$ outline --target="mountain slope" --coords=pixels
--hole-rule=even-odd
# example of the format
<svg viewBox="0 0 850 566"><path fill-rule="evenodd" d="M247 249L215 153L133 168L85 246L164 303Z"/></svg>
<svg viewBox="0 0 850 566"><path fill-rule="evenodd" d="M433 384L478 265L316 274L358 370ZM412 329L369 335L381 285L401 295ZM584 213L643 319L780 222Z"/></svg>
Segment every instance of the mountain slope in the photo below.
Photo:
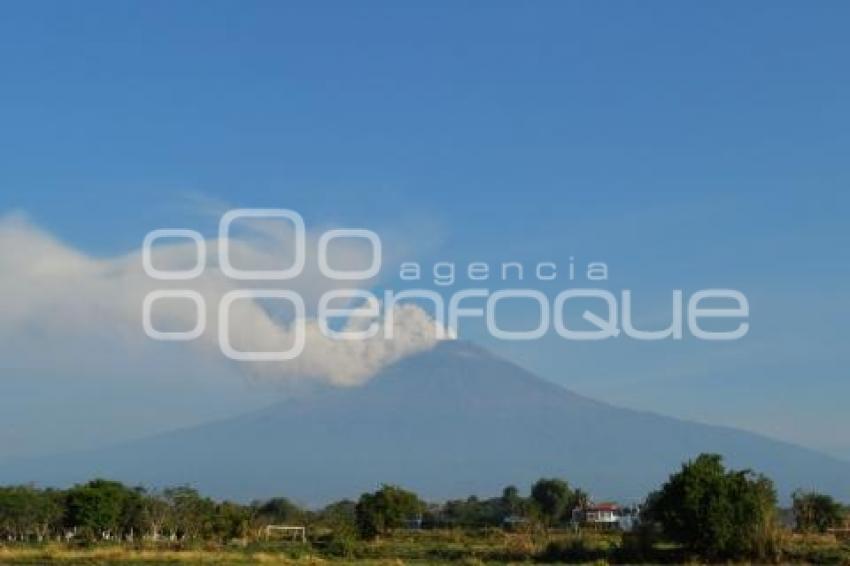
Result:
<svg viewBox="0 0 850 566"><path fill-rule="evenodd" d="M177 431L107 449L2 466L0 481L35 481L61 485L99 475L156 486L189 483L212 495L242 499L284 494L311 505L357 495L381 482L403 484L433 499L498 493L507 484L526 486L540 476L562 476L600 497L632 501L641 499L684 460L706 451L722 453L730 465L755 469L772 476L784 498L796 487L817 488L845 498L850 492L850 465L819 453L734 429L708 426L610 406L572 393L466 342L447 342L428 352L403 360L359 388L324 391L309 398L288 401L242 417Z"/></svg>

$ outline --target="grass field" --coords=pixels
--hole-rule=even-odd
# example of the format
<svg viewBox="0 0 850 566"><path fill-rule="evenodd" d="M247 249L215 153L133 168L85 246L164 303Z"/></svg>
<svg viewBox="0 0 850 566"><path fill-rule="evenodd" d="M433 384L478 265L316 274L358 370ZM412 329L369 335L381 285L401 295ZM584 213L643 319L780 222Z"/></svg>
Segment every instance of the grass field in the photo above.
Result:
<svg viewBox="0 0 850 566"><path fill-rule="evenodd" d="M398 534L372 542L350 541L342 546L325 543L307 544L257 544L223 546L213 545L190 547L149 546L112 544L77 547L54 543L41 545L17 544L0 546L0 564L19 565L63 564L96 565L159 565L176 564L234 565L275 564L300 565L323 564L383 564L387 565L416 564L551 563L557 562L600 563L632 562L618 552L624 544L618 534L584 534L553 533L533 535L508 533L496 530L487 532L435 531ZM837 541L832 537L811 537L789 536L783 545L783 562L831 564L850 564L850 543ZM661 550L655 557L667 562L686 561L673 549Z"/></svg>
<svg viewBox="0 0 850 566"><path fill-rule="evenodd" d="M16 544L0 546L0 564L76 564L99 565L172 564L388 564L421 564L576 563L612 563L635 562L621 552L625 543L618 534L587 534L553 533L532 535L510 533L495 530L483 532L437 531L398 534L369 542L351 540L342 545L328 541L311 544L257 543L243 545L206 545L186 547L159 545L100 544L91 546L72 546L56 543L42 544ZM830 536L789 536L783 544L782 562L829 564L850 564L850 542L841 542ZM674 562L689 561L674 548L656 548L653 561Z"/></svg>
<svg viewBox="0 0 850 566"><path fill-rule="evenodd" d="M537 537L494 530L481 532L443 531L426 531L414 533L400 533L368 542L356 540L317 542L313 544L262 543L228 546L208 545L186 548L161 546L101 545L86 547L71 547L61 544L0 546L0 564L39 564L50 563L100 565L169 564L209 564L213 565L270 564L315 564L332 562L336 564L441 564L452 563L474 564L488 562L529 562L552 541L565 539L566 535L553 534ZM597 535L592 539L603 545L616 544L616 535Z"/></svg>

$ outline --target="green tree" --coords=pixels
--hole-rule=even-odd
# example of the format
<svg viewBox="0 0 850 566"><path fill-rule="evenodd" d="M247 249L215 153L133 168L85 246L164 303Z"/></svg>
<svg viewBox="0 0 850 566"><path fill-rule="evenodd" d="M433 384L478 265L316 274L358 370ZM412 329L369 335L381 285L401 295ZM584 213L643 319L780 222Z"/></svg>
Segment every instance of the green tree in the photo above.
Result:
<svg viewBox="0 0 850 566"><path fill-rule="evenodd" d="M544 523L550 526L559 522L569 513L574 502L574 495L567 482L559 479L539 479L531 488L531 499L539 512Z"/></svg>
<svg viewBox="0 0 850 566"><path fill-rule="evenodd" d="M504 516L517 515L522 514L525 510L525 500L520 496L518 488L515 486L511 485L504 488L501 497L501 503Z"/></svg>
<svg viewBox="0 0 850 566"><path fill-rule="evenodd" d="M796 490L792 496L794 517L797 531L805 533L825 533L829 528L838 527L843 523L843 507L831 497L821 493Z"/></svg>
<svg viewBox="0 0 850 566"><path fill-rule="evenodd" d="M581 489L576 489L573 494L573 500L574 506L579 507L585 507L589 505L590 501L590 497L588 493Z"/></svg>
<svg viewBox="0 0 850 566"><path fill-rule="evenodd" d="M366 538L373 538L399 527L407 520L413 519L421 514L425 506L416 494L396 486L384 485L376 492L363 494L360 498L355 509L357 527L361 537Z"/></svg>
<svg viewBox="0 0 850 566"><path fill-rule="evenodd" d="M174 530L174 513L169 501L166 500L161 493L149 493L144 498L142 504L143 521L147 531L155 540L165 533L172 533Z"/></svg>
<svg viewBox="0 0 850 566"><path fill-rule="evenodd" d="M231 502L224 502L215 506L215 510L213 516L210 530L212 535L221 542L226 542L235 539L241 539L247 536L249 529L250 511L247 507Z"/></svg>
<svg viewBox="0 0 850 566"><path fill-rule="evenodd" d="M431 519L438 524L443 523L449 526L475 527L496 526L510 513L506 511L504 498L496 498L481 500L473 495L464 500L450 500L437 509L437 513Z"/></svg>
<svg viewBox="0 0 850 566"><path fill-rule="evenodd" d="M193 488L186 486L166 488L163 492L163 496L173 510L173 523L174 533L178 536L192 540L211 536L214 529L216 507L214 502L207 498L203 497Z"/></svg>
<svg viewBox="0 0 850 566"><path fill-rule="evenodd" d="M346 499L329 504L318 513L318 521L335 531L344 532L350 534L356 531L356 511L357 503Z"/></svg>
<svg viewBox="0 0 850 566"><path fill-rule="evenodd" d="M30 486L12 486L0 488L0 532L4 537L19 540L32 537L41 542L52 531L56 530L60 527L63 513L63 507L56 491L50 490L40 490Z"/></svg>
<svg viewBox="0 0 850 566"><path fill-rule="evenodd" d="M333 556L348 558L352 558L358 533L357 522L356 503L346 499L329 504L318 513L317 520L323 526L330 529L330 534L326 541L326 551Z"/></svg>
<svg viewBox="0 0 850 566"><path fill-rule="evenodd" d="M307 513L297 505L286 498L282 497L278 497L261 502L256 502L253 504L255 515L257 520L265 524L278 524L299 523L304 522Z"/></svg>
<svg viewBox="0 0 850 566"><path fill-rule="evenodd" d="M89 538L99 538L106 533L119 537L141 527L142 511L141 501L142 497L140 490L131 489L118 482L100 479L95 479L83 485L77 485L68 491L66 497L67 521L68 525L81 529L83 535Z"/></svg>
<svg viewBox="0 0 850 566"><path fill-rule="evenodd" d="M713 454L702 454L697 458L684 464L679 472L672 475L660 490L648 498L645 508L645 518L659 522L668 538L683 545L689 550L711 560L749 558L765 560L775 557L776 549L776 496L771 480L748 471L728 471L724 468L721 456Z"/></svg>

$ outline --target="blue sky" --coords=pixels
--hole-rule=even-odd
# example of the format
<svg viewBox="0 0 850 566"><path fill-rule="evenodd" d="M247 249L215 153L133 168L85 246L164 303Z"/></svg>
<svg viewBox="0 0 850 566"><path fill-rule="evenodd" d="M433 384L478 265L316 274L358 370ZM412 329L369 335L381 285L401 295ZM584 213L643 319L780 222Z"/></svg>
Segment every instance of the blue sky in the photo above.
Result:
<svg viewBox="0 0 850 566"><path fill-rule="evenodd" d="M761 431L850 458L850 442L835 432L850 427L846 409L848 352L848 149L850 145L850 38L846 31L850 8L846 3L730 2L343 3L205 2L6 4L0 23L0 212L19 211L69 246L103 258L133 250L152 227L187 226L212 235L216 221L204 212L209 204L293 208L312 226L365 226L402 242L412 259L423 261L606 261L611 267L611 286L647 293L647 312L658 311L672 288L732 287L746 292L752 304L752 331L746 340L730 345L610 343L578 346L553 338L527 345L498 345L472 330L467 337L489 344L554 381L619 404Z"/></svg>

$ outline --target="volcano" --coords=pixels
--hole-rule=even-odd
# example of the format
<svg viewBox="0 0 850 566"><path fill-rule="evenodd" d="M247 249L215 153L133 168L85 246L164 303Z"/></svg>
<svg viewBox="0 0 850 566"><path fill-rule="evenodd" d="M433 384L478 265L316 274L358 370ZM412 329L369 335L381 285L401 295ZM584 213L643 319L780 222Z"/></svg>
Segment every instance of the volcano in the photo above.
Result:
<svg viewBox="0 0 850 566"><path fill-rule="evenodd" d="M729 466L753 469L772 477L783 500L796 488L816 489L841 497L850 493L850 464L808 449L732 428L705 425L612 406L574 393L468 342L446 341L431 350L399 361L359 388L326 389L243 416L184 429L102 449L4 465L0 471L0 481L64 485L100 476L153 487L189 484L212 496L242 500L284 495L305 504L316 505L345 497L352 498L385 482L402 485L431 500L498 494L505 485L527 486L540 477L560 477L598 497L634 503L659 486L682 462L706 451L722 454Z"/></svg>

